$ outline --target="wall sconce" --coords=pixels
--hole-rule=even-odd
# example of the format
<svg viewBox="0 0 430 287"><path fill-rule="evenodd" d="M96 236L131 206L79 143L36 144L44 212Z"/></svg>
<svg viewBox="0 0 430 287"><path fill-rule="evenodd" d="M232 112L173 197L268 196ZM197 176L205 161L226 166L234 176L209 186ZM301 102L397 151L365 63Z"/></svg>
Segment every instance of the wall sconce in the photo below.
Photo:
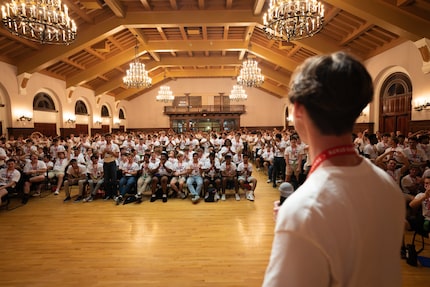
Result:
<svg viewBox="0 0 430 287"><path fill-rule="evenodd" d="M101 125L102 123L102 121L98 120L97 119L94 123L96 124L94 125Z"/></svg>
<svg viewBox="0 0 430 287"><path fill-rule="evenodd" d="M423 98L421 99L419 99L415 100L414 105L414 109L417 111L427 110L430 109L430 100Z"/></svg>
<svg viewBox="0 0 430 287"><path fill-rule="evenodd" d="M69 118L66 122L68 124L73 124L77 121Z"/></svg>
<svg viewBox="0 0 430 287"><path fill-rule="evenodd" d="M16 120L20 122L24 122L26 121L30 122L32 119L33 118L29 117L23 115Z"/></svg>

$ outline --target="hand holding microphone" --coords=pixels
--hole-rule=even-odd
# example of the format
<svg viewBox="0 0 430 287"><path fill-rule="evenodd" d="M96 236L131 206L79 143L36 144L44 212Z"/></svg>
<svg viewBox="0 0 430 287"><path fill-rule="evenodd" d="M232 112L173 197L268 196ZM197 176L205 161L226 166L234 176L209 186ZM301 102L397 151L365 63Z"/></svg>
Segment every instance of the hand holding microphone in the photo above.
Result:
<svg viewBox="0 0 430 287"><path fill-rule="evenodd" d="M294 188L291 184L287 182L283 182L280 186L279 188L280 194L280 205L294 192Z"/></svg>

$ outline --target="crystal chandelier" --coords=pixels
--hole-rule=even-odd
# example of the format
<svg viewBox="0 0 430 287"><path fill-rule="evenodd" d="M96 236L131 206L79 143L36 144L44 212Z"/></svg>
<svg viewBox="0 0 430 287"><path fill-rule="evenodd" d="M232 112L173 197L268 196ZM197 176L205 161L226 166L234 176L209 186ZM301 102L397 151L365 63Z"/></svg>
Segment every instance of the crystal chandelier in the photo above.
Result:
<svg viewBox="0 0 430 287"><path fill-rule="evenodd" d="M245 100L247 99L247 95L244 89L241 85L234 85L233 88L230 93L229 98L230 100L235 101L240 101Z"/></svg>
<svg viewBox="0 0 430 287"><path fill-rule="evenodd" d="M123 82L127 87L128 88L147 88L151 86L152 84L152 78L148 77L148 73L145 69L145 65L139 61L138 56L138 44L137 39L136 37L135 56L134 61L130 63L130 67L129 68L126 72L126 76L123 77Z"/></svg>
<svg viewBox="0 0 430 287"><path fill-rule="evenodd" d="M268 38L283 41L293 41L309 37L314 35L322 29L324 18L324 7L322 3L316 0L271 0L269 8L263 17L264 30Z"/></svg>
<svg viewBox="0 0 430 287"><path fill-rule="evenodd" d="M169 86L161 86L156 97L156 101L168 103L166 102L170 102L174 100L174 96L172 91L171 91Z"/></svg>
<svg viewBox="0 0 430 287"><path fill-rule="evenodd" d="M68 45L75 40L77 28L75 22L69 17L67 4L62 6L61 0L13 0L1 6L2 16L2 21L6 29L13 34L28 40L42 43L43 44L63 44Z"/></svg>
<svg viewBox="0 0 430 287"><path fill-rule="evenodd" d="M261 73L261 69L258 66L258 62L253 59L247 59L247 60L243 62L243 66L238 77L237 78L237 84L248 87L259 87L264 81L264 77Z"/></svg>

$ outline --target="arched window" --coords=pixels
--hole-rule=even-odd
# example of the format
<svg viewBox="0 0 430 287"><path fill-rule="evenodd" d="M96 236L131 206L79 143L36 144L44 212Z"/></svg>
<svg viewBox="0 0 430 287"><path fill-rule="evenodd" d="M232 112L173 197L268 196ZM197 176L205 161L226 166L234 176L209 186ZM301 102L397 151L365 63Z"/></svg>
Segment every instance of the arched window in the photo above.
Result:
<svg viewBox="0 0 430 287"><path fill-rule="evenodd" d="M120 109L119 112L119 119L125 119L125 115L123 109Z"/></svg>
<svg viewBox="0 0 430 287"><path fill-rule="evenodd" d="M104 105L101 107L101 117L110 117L109 111L107 107Z"/></svg>
<svg viewBox="0 0 430 287"><path fill-rule="evenodd" d="M412 93L412 84L409 78L406 74L398 72L394 73L387 78L384 82L381 90L383 98L384 97L390 97L401 96L403 95Z"/></svg>
<svg viewBox="0 0 430 287"><path fill-rule="evenodd" d="M88 115L88 113L86 105L82 100L78 100L75 105L75 114L78 115Z"/></svg>
<svg viewBox="0 0 430 287"><path fill-rule="evenodd" d="M52 99L48 94L42 92L37 94L36 94L33 101L33 108L34 110L45 111L56 111L54 102Z"/></svg>

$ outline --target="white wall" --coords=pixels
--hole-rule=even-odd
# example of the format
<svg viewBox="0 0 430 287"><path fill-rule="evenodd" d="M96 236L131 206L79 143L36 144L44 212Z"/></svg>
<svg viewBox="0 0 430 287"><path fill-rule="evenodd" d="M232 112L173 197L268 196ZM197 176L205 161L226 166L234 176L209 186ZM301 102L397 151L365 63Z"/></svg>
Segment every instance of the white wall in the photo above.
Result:
<svg viewBox="0 0 430 287"><path fill-rule="evenodd" d="M95 96L92 90L79 87L75 89L65 89L65 82L37 73L28 76L28 82L25 88L21 88L22 74L17 78L15 66L0 62L0 104L6 106L0 108L0 120L3 126L2 134L6 133L8 127L23 127L23 123L17 122L17 118L23 115L33 118L25 127L33 127L34 120L40 122L57 123L58 131L62 127L71 128L73 125L65 123L69 118L75 120L79 124L88 124L90 129L98 126L94 124L98 119L114 128L118 122L128 128L169 128L169 117L163 114L164 103L155 102L155 97L159 89L157 87L129 101L116 101L110 96ZM374 80L375 86L375 99L365 111L364 115L357 122L374 122L376 131L378 129L379 91L382 83L391 72L402 71L410 76L413 86L413 101L425 97L430 100L430 74L424 74L421 69L422 61L419 51L412 42L406 42L396 47L366 61L365 64ZM285 98L279 98L256 88L247 88L248 100L237 104L245 104L247 112L241 116L241 126L284 126L284 113L289 101ZM213 105L214 96L222 92L227 96L235 83L235 79L217 78L183 79L172 80L167 83L177 96L187 93L194 95L202 95L203 105ZM39 92L44 92L50 95L54 100L58 113L33 112L33 98ZM89 116L74 116L74 107L77 100L83 100L87 105ZM419 112L412 109L412 120L430 120L430 110ZM110 112L111 118L100 118L101 105L106 105ZM118 114L120 107L124 110L127 120L118 120Z"/></svg>
<svg viewBox="0 0 430 287"><path fill-rule="evenodd" d="M285 106L287 102L286 98L281 99L256 88L245 88L249 98L243 102L237 102L237 104L244 104L246 107L246 113L241 116L241 126L283 126L284 122L284 114ZM156 102L155 98L159 88L157 88L143 94L128 102L122 102L127 111L128 117L128 128L140 128L144 127L165 128L169 128L169 117L163 114L165 103ZM222 91L227 97L236 81L232 79L218 78L206 78L204 79L179 79L174 81L170 81L165 85L169 85L175 96L184 96L185 93L190 93L190 96L202 96L202 105L213 105L214 96L218 96Z"/></svg>
<svg viewBox="0 0 430 287"><path fill-rule="evenodd" d="M391 73L398 72L402 72L408 74L412 82L413 95L412 96L412 107L416 100L425 97L430 101L430 74L424 74L421 69L422 65L422 57L412 41L408 41L366 61L365 64L374 81L375 89L375 95L374 100L370 108L370 121L375 123L375 128L377 131L379 124L379 119L378 115L379 109L379 95L382 84ZM419 112L412 109L411 121L426 120L430 120L430 110L427 110Z"/></svg>

